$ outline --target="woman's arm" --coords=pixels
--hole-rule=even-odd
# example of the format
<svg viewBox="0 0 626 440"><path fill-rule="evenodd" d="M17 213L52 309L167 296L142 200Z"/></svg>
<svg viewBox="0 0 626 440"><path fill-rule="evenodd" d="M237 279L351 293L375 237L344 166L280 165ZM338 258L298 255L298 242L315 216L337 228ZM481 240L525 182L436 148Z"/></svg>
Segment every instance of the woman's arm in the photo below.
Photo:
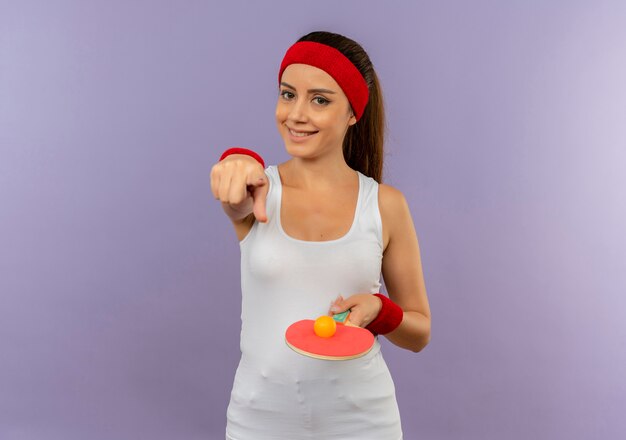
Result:
<svg viewBox="0 0 626 440"><path fill-rule="evenodd" d="M410 211L404 195L398 190L388 185L379 184L379 204L383 225L383 236L387 244L383 254L382 272L389 298L401 307L404 312L402 323L393 331L384 335L395 345L418 353L429 343L431 335L431 318L423 274L418 241Z"/></svg>

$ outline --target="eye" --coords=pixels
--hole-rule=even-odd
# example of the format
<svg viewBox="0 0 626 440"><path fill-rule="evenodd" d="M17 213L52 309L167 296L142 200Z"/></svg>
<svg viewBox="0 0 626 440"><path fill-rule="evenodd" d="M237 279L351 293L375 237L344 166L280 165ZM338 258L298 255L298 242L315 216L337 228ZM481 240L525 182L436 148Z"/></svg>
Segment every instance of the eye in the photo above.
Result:
<svg viewBox="0 0 626 440"><path fill-rule="evenodd" d="M322 97L319 96L314 98L318 104L323 105L327 105L330 101Z"/></svg>
<svg viewBox="0 0 626 440"><path fill-rule="evenodd" d="M280 96L284 98L285 99L289 99L293 98L294 94L286 90L282 90L284 91L281 91ZM284 96L287 95L289 96Z"/></svg>

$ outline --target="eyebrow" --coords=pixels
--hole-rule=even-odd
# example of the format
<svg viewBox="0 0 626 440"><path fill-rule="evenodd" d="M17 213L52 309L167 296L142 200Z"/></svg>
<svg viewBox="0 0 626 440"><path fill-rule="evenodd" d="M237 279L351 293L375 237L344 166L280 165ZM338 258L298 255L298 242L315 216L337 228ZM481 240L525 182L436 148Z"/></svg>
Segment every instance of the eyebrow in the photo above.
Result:
<svg viewBox="0 0 626 440"><path fill-rule="evenodd" d="M319 88L315 88L317 89L310 89L306 91L309 93L323 93L333 94L337 93L331 90ZM285 86L294 90L296 90L296 88L289 84L285 82L282 82L279 84Z"/></svg>

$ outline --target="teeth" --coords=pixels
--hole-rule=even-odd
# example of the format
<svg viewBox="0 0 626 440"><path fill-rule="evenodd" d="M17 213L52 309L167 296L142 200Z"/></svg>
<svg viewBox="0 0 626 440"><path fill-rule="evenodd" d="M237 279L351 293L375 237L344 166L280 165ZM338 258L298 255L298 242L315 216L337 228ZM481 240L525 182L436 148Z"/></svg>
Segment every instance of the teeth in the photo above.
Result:
<svg viewBox="0 0 626 440"><path fill-rule="evenodd" d="M296 132L290 129L291 130L289 130L291 134L297 137L302 137L309 136L313 134L315 134L315 131L314 133L300 132Z"/></svg>

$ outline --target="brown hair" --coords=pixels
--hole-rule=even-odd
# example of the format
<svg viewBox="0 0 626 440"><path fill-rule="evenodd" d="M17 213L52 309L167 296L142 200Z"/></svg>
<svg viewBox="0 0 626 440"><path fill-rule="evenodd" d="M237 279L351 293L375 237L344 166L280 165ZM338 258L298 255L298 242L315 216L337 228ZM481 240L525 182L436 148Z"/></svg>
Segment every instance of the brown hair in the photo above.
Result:
<svg viewBox="0 0 626 440"><path fill-rule="evenodd" d="M364 49L356 42L340 34L323 31L315 31L301 37L298 41L313 41L333 47L338 50L350 60L364 77L369 89L369 100L359 121L348 128L343 143L344 157L348 166L374 179L380 184L382 180L385 126L385 119L382 93L377 75L374 69L373 64Z"/></svg>

